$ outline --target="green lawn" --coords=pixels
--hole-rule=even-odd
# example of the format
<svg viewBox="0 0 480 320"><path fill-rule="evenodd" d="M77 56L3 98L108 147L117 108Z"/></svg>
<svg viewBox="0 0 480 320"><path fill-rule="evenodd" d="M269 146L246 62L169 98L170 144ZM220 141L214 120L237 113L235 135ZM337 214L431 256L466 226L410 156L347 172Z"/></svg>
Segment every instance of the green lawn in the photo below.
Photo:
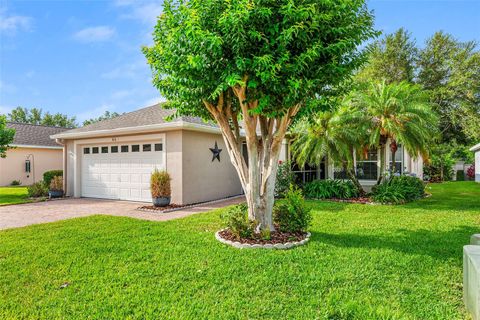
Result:
<svg viewBox="0 0 480 320"><path fill-rule="evenodd" d="M15 204L30 202L28 198L27 187L0 187L0 206L4 205Z"/></svg>
<svg viewBox="0 0 480 320"><path fill-rule="evenodd" d="M240 250L220 244L214 238L214 232L220 228L219 211L166 222L152 222L120 217L94 216L0 232L0 318L69 319L94 318L207 319L467 319L462 300L462 246L468 243L470 235L479 231L480 215L480 185L468 181L431 185L432 198L400 206L361 205L327 202L309 202L314 209L311 242L306 246L286 251ZM67 281L68 287L60 288Z"/></svg>

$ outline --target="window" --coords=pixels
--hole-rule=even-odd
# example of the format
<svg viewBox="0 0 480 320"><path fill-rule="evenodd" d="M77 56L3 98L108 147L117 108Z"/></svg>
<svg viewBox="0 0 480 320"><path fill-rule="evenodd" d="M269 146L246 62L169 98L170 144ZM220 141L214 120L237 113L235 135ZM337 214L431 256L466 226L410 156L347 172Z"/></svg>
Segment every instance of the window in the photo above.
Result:
<svg viewBox="0 0 480 320"><path fill-rule="evenodd" d="M99 148L97 147L92 147L92 153L94 154L98 154L99 152Z"/></svg>
<svg viewBox="0 0 480 320"><path fill-rule="evenodd" d="M139 152L140 150L140 146L138 145L132 145L131 148L132 152Z"/></svg>
<svg viewBox="0 0 480 320"><path fill-rule="evenodd" d="M108 147L107 146L103 146L102 148L101 146L101 153L108 153Z"/></svg>
<svg viewBox="0 0 480 320"><path fill-rule="evenodd" d="M360 180L376 180L378 177L378 154L377 149L370 149L367 154L367 156L365 159L357 160L357 164L356 168L357 174L357 178Z"/></svg>
<svg viewBox="0 0 480 320"><path fill-rule="evenodd" d="M118 146L111 146L111 153L118 153Z"/></svg>
<svg viewBox="0 0 480 320"><path fill-rule="evenodd" d="M159 143L160 144L155 144L154 148L156 148L153 150L158 151L163 151L163 144Z"/></svg>
<svg viewBox="0 0 480 320"><path fill-rule="evenodd" d="M121 146L121 151L122 153L126 153L129 152L129 147L128 145L125 145Z"/></svg>
<svg viewBox="0 0 480 320"><path fill-rule="evenodd" d="M86 154L90 154L90 149L91 148L87 147L83 149L83 153Z"/></svg>
<svg viewBox="0 0 480 320"><path fill-rule="evenodd" d="M144 144L142 147L143 152L150 152L151 150L151 144Z"/></svg>
<svg viewBox="0 0 480 320"><path fill-rule="evenodd" d="M299 167L297 163L292 163L292 171L295 176L295 180L297 184L304 184L316 180L321 179L325 179L325 158L323 158L320 163L316 165L312 165L306 164L303 168Z"/></svg>

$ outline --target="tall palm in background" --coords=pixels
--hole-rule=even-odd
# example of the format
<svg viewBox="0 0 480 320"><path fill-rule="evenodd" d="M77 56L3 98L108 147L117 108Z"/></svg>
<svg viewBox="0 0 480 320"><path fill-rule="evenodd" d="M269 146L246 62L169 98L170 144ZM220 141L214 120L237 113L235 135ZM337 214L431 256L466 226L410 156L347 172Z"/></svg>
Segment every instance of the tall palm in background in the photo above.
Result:
<svg viewBox="0 0 480 320"><path fill-rule="evenodd" d="M341 108L334 111L326 111L318 113L312 117L300 119L291 129L290 134L292 143L291 150L293 156L298 165L302 167L306 164L318 164L326 156L335 163L340 163L348 176L363 195L363 189L356 176L353 166L353 159L355 147L362 145L362 132L367 132L364 130L359 130L358 123L355 127L344 121L344 116L345 110Z"/></svg>
<svg viewBox="0 0 480 320"><path fill-rule="evenodd" d="M395 154L398 148L398 143L402 144L409 154L414 158L421 155L427 160L429 146L436 135L438 118L431 108L428 97L420 87L404 82L387 84L384 82L367 84L363 89L353 91L349 96L347 103L351 109L351 114L346 113L344 121L355 123L368 123L369 146L381 148L380 160L381 164L378 184L383 178L385 167L385 152L386 142L390 139L389 147L392 154L392 163L391 168L395 168Z"/></svg>

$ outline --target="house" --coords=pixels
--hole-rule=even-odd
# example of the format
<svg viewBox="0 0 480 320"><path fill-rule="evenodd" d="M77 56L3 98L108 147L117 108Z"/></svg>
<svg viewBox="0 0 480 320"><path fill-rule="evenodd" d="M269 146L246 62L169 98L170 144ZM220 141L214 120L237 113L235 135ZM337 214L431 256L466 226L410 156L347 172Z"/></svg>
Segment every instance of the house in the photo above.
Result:
<svg viewBox="0 0 480 320"><path fill-rule="evenodd" d="M475 180L476 182L480 182L480 143L470 148L470 152L471 151L475 153Z"/></svg>
<svg viewBox="0 0 480 320"><path fill-rule="evenodd" d="M64 183L66 195L76 197L88 197L151 202L149 185L151 172L156 168L167 170L171 177L172 204L189 204L218 199L241 194L242 188L235 169L231 162L218 126L194 117L179 117L167 122L165 118L172 115L175 111L161 108L158 104L83 127L52 135L56 142L64 146ZM214 158L212 149L220 155Z"/></svg>
<svg viewBox="0 0 480 320"><path fill-rule="evenodd" d="M322 161L316 165L306 165L303 169L297 165L293 164L293 171L296 177L296 181L301 184L320 179L347 179L347 175L341 167L337 165L327 157L324 157ZM370 149L364 157L360 158L354 155L354 165L359 182L366 191L370 191L377 181L380 174L380 149ZM395 154L395 172L401 174L411 174L423 180L423 159L420 155L417 157L413 157L404 149L402 145L398 144L398 149ZM385 158L386 163L385 168L391 167L392 163L392 154L388 147L382 152L385 152ZM287 144L285 156L280 156L289 160L294 164ZM390 145L390 141L387 141L386 145Z"/></svg>
<svg viewBox="0 0 480 320"><path fill-rule="evenodd" d="M50 136L68 130L64 128L8 122L6 127L15 129L14 142L10 145L14 148L8 150L6 158L0 158L0 186L9 186L14 180L19 181L23 185L29 185L43 179L43 174L45 171L62 169L63 165L62 147L57 144Z"/></svg>
<svg viewBox="0 0 480 320"><path fill-rule="evenodd" d="M56 142L64 146L64 183L66 195L76 197L88 197L151 202L149 185L150 175L155 168L167 170L171 177L172 202L176 204L189 204L219 199L244 193L243 192L237 173L230 160L220 129L214 123L207 123L196 117L177 117L170 121L164 120L174 114L173 110L163 109L159 104L83 127L52 135ZM343 173L326 159L315 166L293 167L298 183L305 183L316 179L343 178ZM375 183L379 174L379 151L371 150L366 159L357 160L356 165L360 181L367 189ZM423 174L423 161L420 157L414 160L400 147L396 154L397 171L413 173L422 178ZM282 145L280 160L285 161L291 157L287 140ZM220 152L219 158L214 156ZM245 146L242 151L246 153Z"/></svg>

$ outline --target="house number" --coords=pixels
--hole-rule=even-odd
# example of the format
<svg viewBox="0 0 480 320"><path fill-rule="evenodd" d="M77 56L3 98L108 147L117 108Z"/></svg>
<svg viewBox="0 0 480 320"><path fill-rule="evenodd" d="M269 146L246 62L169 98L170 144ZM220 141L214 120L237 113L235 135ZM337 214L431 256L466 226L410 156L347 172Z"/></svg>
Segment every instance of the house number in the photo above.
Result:
<svg viewBox="0 0 480 320"><path fill-rule="evenodd" d="M117 140L117 138L112 138L112 142L116 142Z"/></svg>

